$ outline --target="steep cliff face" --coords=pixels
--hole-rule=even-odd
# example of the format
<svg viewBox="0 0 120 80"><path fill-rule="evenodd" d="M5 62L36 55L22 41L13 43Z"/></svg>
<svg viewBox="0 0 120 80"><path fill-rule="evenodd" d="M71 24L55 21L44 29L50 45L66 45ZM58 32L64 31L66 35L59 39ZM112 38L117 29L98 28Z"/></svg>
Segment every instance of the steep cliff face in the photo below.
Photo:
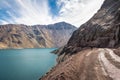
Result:
<svg viewBox="0 0 120 80"><path fill-rule="evenodd" d="M74 32L72 36L68 42L68 43L60 54L67 53L65 54L74 53L78 51L79 51L84 48L90 47L90 48L94 47L103 48L107 47L110 48L119 47L120 45L120 0L105 0L105 1L103 5L99 11L86 23L82 25L79 29Z"/></svg>
<svg viewBox="0 0 120 80"><path fill-rule="evenodd" d="M46 48L59 47L64 46L64 43L65 45L72 34L75 29L76 31L76 27L74 27L74 26L64 22L61 22L59 23L47 25L37 25L31 26L15 24L1 25L0 28L0 48L43 48L48 47Z"/></svg>
<svg viewBox="0 0 120 80"><path fill-rule="evenodd" d="M120 35L120 0L105 0L105 1L101 8L87 23L83 24L80 28L75 31L65 47L58 49L60 50L54 51L59 55L58 60L58 64L49 72L43 77L42 76L41 80L119 80L120 78Z"/></svg>

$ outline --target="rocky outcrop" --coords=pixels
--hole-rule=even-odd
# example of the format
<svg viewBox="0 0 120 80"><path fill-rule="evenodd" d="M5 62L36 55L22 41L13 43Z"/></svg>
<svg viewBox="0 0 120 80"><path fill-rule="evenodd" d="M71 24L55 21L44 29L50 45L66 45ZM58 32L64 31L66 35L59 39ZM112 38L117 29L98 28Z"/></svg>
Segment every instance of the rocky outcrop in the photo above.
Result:
<svg viewBox="0 0 120 80"><path fill-rule="evenodd" d="M58 62L58 64L49 72L43 77L42 76L41 80L119 80L120 78L120 47L119 49L120 45L120 0L105 0L105 1L101 8L87 23L83 24L80 28L75 31L70 39L66 45L58 50L55 51L59 56L57 60Z"/></svg>
<svg viewBox="0 0 120 80"><path fill-rule="evenodd" d="M0 25L0 48L45 48L60 47L65 45L71 36L74 30L76 30L76 27L70 24L63 22L61 22L59 23L47 25L38 25L30 26L19 24L12 24L4 25Z"/></svg>
<svg viewBox="0 0 120 80"><path fill-rule="evenodd" d="M68 43L59 54L62 55L64 53L68 54L72 54L77 52L83 49L84 48L94 48L92 47L99 48L116 48L120 46L120 7L119 3L120 5L120 0L105 0L104 4L103 5L99 11L86 23L84 24L78 29L74 32L72 36L68 42Z"/></svg>

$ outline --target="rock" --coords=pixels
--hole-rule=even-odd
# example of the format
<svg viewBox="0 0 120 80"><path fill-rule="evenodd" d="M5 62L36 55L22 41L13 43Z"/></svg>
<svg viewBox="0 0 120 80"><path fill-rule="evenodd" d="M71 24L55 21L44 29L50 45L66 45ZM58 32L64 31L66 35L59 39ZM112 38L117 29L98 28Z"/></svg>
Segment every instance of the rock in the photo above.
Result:
<svg viewBox="0 0 120 80"><path fill-rule="evenodd" d="M0 25L0 46L1 50L3 47L4 49L9 48L46 48L61 47L65 45L71 36L74 30L76 30L76 27L72 25L65 22L61 22L57 23L48 25L38 25L30 26L19 24L12 24L4 25Z"/></svg>
<svg viewBox="0 0 120 80"><path fill-rule="evenodd" d="M107 48L105 47L110 48L115 48L120 47L120 7L119 3L120 5L120 0L105 0L105 1L100 10L87 22L81 26L80 27L80 28L75 31L74 31L72 36L68 42L66 46L67 47L64 47L63 51L60 51L62 52L58 54L60 54L64 53L68 54L72 54L77 52L81 50L83 49L81 48ZM76 50L74 53L73 50L76 49ZM78 48L80 49L77 49Z"/></svg>

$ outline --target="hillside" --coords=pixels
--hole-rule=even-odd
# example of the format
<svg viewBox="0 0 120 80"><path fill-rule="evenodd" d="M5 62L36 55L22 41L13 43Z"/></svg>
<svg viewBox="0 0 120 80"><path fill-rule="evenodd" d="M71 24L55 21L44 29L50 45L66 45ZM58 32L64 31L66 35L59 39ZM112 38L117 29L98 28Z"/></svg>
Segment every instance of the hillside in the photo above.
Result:
<svg viewBox="0 0 120 80"><path fill-rule="evenodd" d="M38 25L30 26L19 24L14 24L0 25L0 48L6 48L4 49L9 48L47 48L60 47L65 45L71 36L74 30L76 30L76 27L72 25L65 22L61 22L57 23L48 25Z"/></svg>
<svg viewBox="0 0 120 80"><path fill-rule="evenodd" d="M58 63L53 69L40 79L43 80L120 80L120 47L119 49L120 45L120 0L105 0L104 3L99 11L87 22L81 26L80 27L80 28L75 31L74 31L72 36L68 42L68 44L56 51L55 52L59 55L58 60L57 58Z"/></svg>

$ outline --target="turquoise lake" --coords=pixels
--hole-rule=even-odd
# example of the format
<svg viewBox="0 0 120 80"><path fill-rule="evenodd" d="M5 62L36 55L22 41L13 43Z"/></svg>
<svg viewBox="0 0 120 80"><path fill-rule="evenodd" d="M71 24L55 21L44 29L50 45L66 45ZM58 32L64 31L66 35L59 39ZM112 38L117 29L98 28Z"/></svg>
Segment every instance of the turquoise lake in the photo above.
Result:
<svg viewBox="0 0 120 80"><path fill-rule="evenodd" d="M47 72L56 64L56 60L57 56L51 53L49 53L57 48L44 48L46 49L42 48L44 49L17 49L13 50L15 49L0 50L0 80L37 80L43 75Z"/></svg>

